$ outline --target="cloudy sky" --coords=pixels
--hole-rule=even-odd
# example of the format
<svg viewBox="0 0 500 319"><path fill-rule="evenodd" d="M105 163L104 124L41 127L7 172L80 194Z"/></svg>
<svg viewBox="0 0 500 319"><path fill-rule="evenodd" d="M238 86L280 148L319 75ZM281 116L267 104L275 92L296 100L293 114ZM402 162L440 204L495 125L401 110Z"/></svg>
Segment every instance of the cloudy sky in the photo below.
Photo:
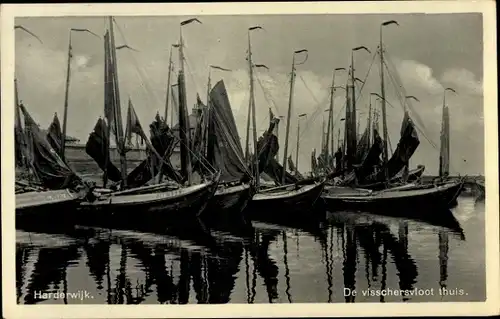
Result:
<svg viewBox="0 0 500 319"><path fill-rule="evenodd" d="M208 65L216 65L233 70L229 72L212 71L212 84L221 79L225 82L243 143L245 139L245 131L249 92L248 65L246 60L248 26L260 25L265 30L252 32L253 62L268 65L269 71L257 70L255 86L258 131L267 128L270 106L276 115L286 116L289 93L289 76L293 50L306 49L310 52L305 63L297 67L289 149L296 156L297 114L307 113L309 117L301 120L299 167L301 171L309 171L311 150L320 146L324 110L329 106L329 92L334 68L349 66L352 48L361 45L368 47L371 53L360 51L354 55L356 76L366 80L357 104L362 130L365 124L370 92L380 92L379 60L374 58L379 39L379 24L385 20L396 19L400 27L392 25L384 28L384 43L390 76L386 73L386 91L387 95L389 132L392 149L396 148L403 112L398 100L395 82L401 81L407 94L416 96L420 101L412 104L412 116L419 127L421 143L410 165L424 164L428 173L435 174L438 168L439 135L444 87L453 87L459 95L449 93L446 98L451 118L451 173L474 174L484 172L483 79L483 35L481 14L466 14L407 14L381 15L371 14L260 16L200 16L201 24L189 24L182 29L186 48L188 104L193 106L197 93L206 100ZM105 17L37 18L17 18L15 23L29 29L42 39L43 43L16 29L16 74L21 99L42 127L48 127L55 111L62 118L69 28L87 28L102 36L107 25ZM157 111L164 112L169 52L171 45L179 41L179 22L190 17L116 17L116 45L127 44L139 51L118 50L118 72L122 102L122 114L126 114L126 102L130 96L144 127L149 124ZM69 97L68 133L85 142L97 118L103 114L103 40L87 34L74 32L71 83ZM335 96L335 133L340 126L338 121L344 111L345 93L340 89ZM336 85L346 85L346 73L336 75ZM285 131L283 123L280 128L281 150ZM174 67L178 67L178 54L174 51Z"/></svg>

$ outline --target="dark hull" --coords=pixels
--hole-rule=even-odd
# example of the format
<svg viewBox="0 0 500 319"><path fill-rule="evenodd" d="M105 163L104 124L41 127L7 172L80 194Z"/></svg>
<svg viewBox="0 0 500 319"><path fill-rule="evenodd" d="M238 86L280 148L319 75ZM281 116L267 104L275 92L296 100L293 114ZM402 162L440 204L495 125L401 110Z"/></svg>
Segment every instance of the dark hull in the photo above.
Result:
<svg viewBox="0 0 500 319"><path fill-rule="evenodd" d="M121 227L129 224L158 223L167 222L173 219L177 220L195 218L205 209L208 202L213 196L217 188L218 182L214 181L201 185L191 186L196 189L189 190L191 187L180 189L185 193L176 194L171 191L149 194L129 195L112 197L110 201L89 204L83 202L81 206L80 222L84 223L93 222L105 222L112 226Z"/></svg>
<svg viewBox="0 0 500 319"><path fill-rule="evenodd" d="M56 223L61 225L72 224L74 219L76 216L76 212L79 205L79 200L75 199L76 200L52 204L42 205L35 207L16 209L16 214L15 221L16 227L23 227L23 225L35 225L52 224Z"/></svg>
<svg viewBox="0 0 500 319"><path fill-rule="evenodd" d="M246 207L255 192L254 187L248 184L240 184L240 185L224 188L215 192L214 196L212 197L203 213L203 217L218 216L225 215L223 216L239 215Z"/></svg>
<svg viewBox="0 0 500 319"><path fill-rule="evenodd" d="M453 182L437 187L426 187L411 189L394 191L388 190L374 193L370 195L348 195L350 194L330 195L326 194L322 196L329 211L337 211L342 210L384 213L393 213L397 215L404 215L412 213L416 213L424 215L437 209L447 209L453 206L463 187L463 182Z"/></svg>
<svg viewBox="0 0 500 319"><path fill-rule="evenodd" d="M55 191L29 192L20 194L16 194L16 225L26 224L47 223L64 223L69 222L76 212L76 210L80 202L80 198L74 193L67 190L53 190Z"/></svg>
<svg viewBox="0 0 500 319"><path fill-rule="evenodd" d="M262 214L266 215L270 213L274 215L292 216L297 214L310 212L323 191L325 182L323 180L322 182L309 185L300 186L298 190L294 190L274 192L274 191L258 193L253 197L248 206L248 212L247 216L251 218L257 217Z"/></svg>

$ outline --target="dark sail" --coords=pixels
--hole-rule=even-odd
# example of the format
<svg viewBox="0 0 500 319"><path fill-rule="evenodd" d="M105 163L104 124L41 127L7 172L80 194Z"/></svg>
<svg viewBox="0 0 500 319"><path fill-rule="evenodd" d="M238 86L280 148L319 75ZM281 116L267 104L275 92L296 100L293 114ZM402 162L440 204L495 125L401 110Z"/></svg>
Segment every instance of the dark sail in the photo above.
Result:
<svg viewBox="0 0 500 319"><path fill-rule="evenodd" d="M48 129L47 136L47 138L50 144L59 156L61 156L63 139L61 127L59 120L57 116L57 112L56 114L55 112L53 120L51 124Z"/></svg>
<svg viewBox="0 0 500 319"><path fill-rule="evenodd" d="M207 157L211 165L221 170L221 180L226 182L240 180L248 172L245 167L244 160L244 156L232 110L230 104L225 86L223 81L219 81L213 88L210 93L210 106L209 113L210 119L209 124Z"/></svg>
<svg viewBox="0 0 500 319"><path fill-rule="evenodd" d="M259 152L259 171L264 172L274 180L277 184L282 185L282 179L284 167L276 161L276 156L278 152L279 148L279 144L277 136L275 134L275 129L279 122L279 119L273 118L270 122L269 128L259 140L257 144ZM294 176L287 172L285 172L285 184L289 184L294 183L298 181Z"/></svg>
<svg viewBox="0 0 500 319"><path fill-rule="evenodd" d="M356 154L356 144L355 127L356 123L353 122L353 104L351 93L354 87L347 85L346 105L345 128L345 140L346 148L345 153L346 168L351 169L354 163Z"/></svg>
<svg viewBox="0 0 500 319"><path fill-rule="evenodd" d="M206 131L205 126L209 116L207 108L202 102L198 94L197 96L197 105L195 110L196 114L196 126L194 129L194 136L192 142L191 148L193 151L192 165L194 171L198 172L201 176L206 175L211 173L208 168L207 163L205 151L206 141L207 137L205 135Z"/></svg>
<svg viewBox="0 0 500 319"><path fill-rule="evenodd" d="M109 131L107 125L103 119L99 118L95 126L93 131L90 135L86 144L86 152L98 165L103 171L107 172L107 178L114 182L117 182L121 180L121 174L119 170L109 159L109 140L108 135Z"/></svg>
<svg viewBox="0 0 500 319"><path fill-rule="evenodd" d="M374 140L372 145L361 163L361 165L356 172L359 181L361 182L368 176L374 172L374 167L380 166L380 156L383 150L383 141L378 132L375 128L373 131L374 136Z"/></svg>
<svg viewBox="0 0 500 319"><path fill-rule="evenodd" d="M369 131L369 127L367 127L364 132L359 141L357 145L355 160L355 163L358 164L362 163L370 150L370 143L369 136L370 138Z"/></svg>
<svg viewBox="0 0 500 319"><path fill-rule="evenodd" d="M281 185L281 177L283 173L283 169L284 169L282 165L276 161L274 157L269 160L269 161L267 166L265 170L265 173L273 178L276 183ZM285 184L292 184L298 182L298 179L294 176L289 173L290 172L285 172Z"/></svg>
<svg viewBox="0 0 500 319"><path fill-rule="evenodd" d="M192 174L191 153L191 148L190 150L191 142L191 130L187 111L184 73L181 71L178 75L178 98L179 103L178 107L179 121L180 154L181 160L181 170L183 178L190 183Z"/></svg>
<svg viewBox="0 0 500 319"><path fill-rule="evenodd" d="M19 106L16 106L17 109L15 113L15 126L14 130L15 144L15 162L17 167L24 167L25 163L23 154L26 147L24 134L25 134L22 127L21 126L19 110Z"/></svg>
<svg viewBox="0 0 500 319"><path fill-rule="evenodd" d="M143 186L153 178L161 171L162 174L175 181L179 182L182 178L170 163L170 157L175 147L177 140L164 120L157 115L154 121L150 125L151 144L147 143L148 147L148 157L138 165L127 177L127 184L130 188ZM163 161L161 161L157 154L163 155ZM144 132L139 132L140 135L145 136Z"/></svg>
<svg viewBox="0 0 500 319"><path fill-rule="evenodd" d="M314 175L316 173L318 169L318 165L316 157L316 149L314 149L311 154L311 169Z"/></svg>
<svg viewBox="0 0 500 319"><path fill-rule="evenodd" d="M107 121L109 130L111 133L116 135L115 106L116 100L115 102L114 90L113 73L114 67L113 62L111 58L111 47L109 35L109 31L106 31L104 38L105 63L104 68L104 115Z"/></svg>
<svg viewBox="0 0 500 319"><path fill-rule="evenodd" d="M388 177L391 178L400 172L408 162L420 143L418 136L418 134L413 122L406 112L402 123L401 136L397 147L387 164ZM367 178L368 181L373 182L380 182L385 180L385 174L384 169L381 169Z"/></svg>
<svg viewBox="0 0 500 319"><path fill-rule="evenodd" d="M319 169L324 172L328 172L332 170L333 168L333 157L330 155L327 156L326 151L324 151L318 156L317 161L318 169Z"/></svg>
<svg viewBox="0 0 500 319"><path fill-rule="evenodd" d="M26 153L31 167L39 180L44 186L50 189L54 189L73 188L79 184L81 180L67 165L57 154L48 141L45 135L38 126L21 103L20 107L24 117L25 123L25 130L28 148Z"/></svg>
<svg viewBox="0 0 500 319"><path fill-rule="evenodd" d="M415 127L413 122L407 113L406 113L402 124L401 133L402 131L401 138L395 151L388 163L389 176L393 176L400 172L404 166L408 163L412 155L413 155L420 143L417 131Z"/></svg>
<svg viewBox="0 0 500 319"><path fill-rule="evenodd" d="M296 171L296 168L293 162L291 155L289 155L287 160L288 162L288 164L290 171Z"/></svg>

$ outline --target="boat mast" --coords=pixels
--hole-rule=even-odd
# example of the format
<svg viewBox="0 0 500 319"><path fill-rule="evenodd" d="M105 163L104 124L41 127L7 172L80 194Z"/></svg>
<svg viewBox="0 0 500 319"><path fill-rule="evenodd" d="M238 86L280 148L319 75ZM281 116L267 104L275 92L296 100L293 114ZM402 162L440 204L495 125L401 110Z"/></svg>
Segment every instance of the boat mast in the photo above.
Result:
<svg viewBox="0 0 500 319"><path fill-rule="evenodd" d="M170 101L171 81L171 74L173 66L172 56L172 52L174 47L178 47L178 45L174 44L173 44L170 49L169 59L168 66L168 70L167 81L166 92L165 111L165 115L164 119L166 124L167 122L169 105ZM173 116L173 111L172 113L172 118Z"/></svg>
<svg viewBox="0 0 500 319"><path fill-rule="evenodd" d="M357 120L356 109L356 80L362 83L364 82L355 76L354 53L359 50L363 50L371 54L371 51L367 47L363 46L359 46L351 49L351 74L350 81L352 91L350 92L351 96L350 123L351 130L350 134L351 138L348 145L351 145L351 150L349 151L349 155L348 160L351 161L351 164L354 164L355 157L357 145L358 133L359 129L358 126L359 124Z"/></svg>
<svg viewBox="0 0 500 319"><path fill-rule="evenodd" d="M379 39L380 39L379 45L380 65L380 73L381 95L381 104L383 132L383 140L384 138L383 147L383 153L384 171L386 182L389 178L388 173L387 161L388 163L388 132L387 125L386 102L385 95L384 72L384 62L383 51L384 53L383 44L382 31L384 26L390 25L392 24L399 25L396 20L391 20L382 23L380 27L380 35Z"/></svg>
<svg viewBox="0 0 500 319"><path fill-rule="evenodd" d="M298 175L299 169L298 171L299 159L299 150L300 132L300 120L302 117L306 117L308 115L305 113L298 115L297 130L297 137L296 156L296 160L295 164L296 168L296 175Z"/></svg>
<svg viewBox="0 0 500 319"><path fill-rule="evenodd" d="M340 148L341 148L341 140L340 135L341 137L340 133L341 135L340 130L340 125L338 129L337 142L337 147Z"/></svg>
<svg viewBox="0 0 500 319"><path fill-rule="evenodd" d="M250 95L249 101L247 119L246 135L245 152L245 160L248 164L250 159L249 156L249 146L250 130L251 112L252 98Z"/></svg>
<svg viewBox="0 0 500 319"><path fill-rule="evenodd" d="M108 115L106 111L109 106L105 104L110 103L109 98L109 94L110 82L112 85L112 81L110 78L110 70L111 66L109 54L110 55L109 31L105 33L104 40L104 94L104 116L108 121L108 125L106 125L106 135L107 139L105 142L106 144L105 161L103 179L103 187L106 188L108 178L107 177L108 172L107 170L110 158L109 150L111 135L110 137L111 129L111 119L107 117Z"/></svg>
<svg viewBox="0 0 500 319"><path fill-rule="evenodd" d="M187 101L184 68L184 44L182 34L182 27L193 22L202 23L198 19L192 18L181 22L179 30L180 39L179 46L179 58L180 68L178 76L179 94L179 133L181 141L180 149L181 153L181 168L186 179L189 186L192 182L192 172L190 150L191 143L190 142L191 133L187 107Z"/></svg>
<svg viewBox="0 0 500 319"><path fill-rule="evenodd" d="M375 94L374 93L370 93L369 106L368 125L368 141L369 145L372 145L372 136L373 138L372 131L374 126L373 125L373 109L372 98Z"/></svg>
<svg viewBox="0 0 500 319"><path fill-rule="evenodd" d="M327 160L329 157L329 146L331 149L331 153L332 157L335 152L334 147L334 132L333 117L334 99L334 95L336 90L335 85L335 76L337 71L344 70L345 72L345 68L336 68L333 72L332 79L332 83L330 93L330 102L329 115L327 133L326 156Z"/></svg>
<svg viewBox="0 0 500 319"><path fill-rule="evenodd" d="M73 56L72 53L72 32L86 32L91 34L99 38L99 36L87 29L81 29L71 28L69 31L68 52L67 57L66 80L65 85L64 110L63 116L62 135L61 148L61 152L60 157L61 155L62 160L65 160L65 147L67 127L68 105L69 95L69 91L71 76L71 60Z"/></svg>
<svg viewBox="0 0 500 319"><path fill-rule="evenodd" d="M115 43L113 22L114 20L112 16L109 16L109 25L111 50L112 64L112 73L114 85L113 84L114 104L114 108L116 135L117 147L119 151L120 155L120 162L122 179L122 183L123 187L127 187L127 164L126 159L125 144L122 121L121 112L120 96L118 78L118 67L116 55L116 48Z"/></svg>
<svg viewBox="0 0 500 319"><path fill-rule="evenodd" d="M63 123L62 132L61 148L61 152L60 157L61 155L63 162L65 159L65 146L66 136L67 124L68 102L69 89L70 83L71 73L71 69L70 64L71 66L72 50L72 33L70 29L69 36L68 48L67 59L67 63L65 88L64 107Z"/></svg>
<svg viewBox="0 0 500 319"><path fill-rule="evenodd" d="M350 79L351 91L351 112L350 117L351 125L351 136L352 150L355 154L356 145L357 143L356 110L355 76L354 73L354 48L351 52L351 75ZM350 159L353 160L353 158Z"/></svg>
<svg viewBox="0 0 500 319"><path fill-rule="evenodd" d="M449 110L446 104L446 91L450 91L456 93L455 89L449 88L445 88L443 95L443 105L442 118L441 141L440 151L439 172L439 176L443 177L449 174L449 157L450 159L449 140L450 131L449 122Z"/></svg>
<svg viewBox="0 0 500 319"><path fill-rule="evenodd" d="M321 142L321 149L324 150L325 148L325 143L326 145L325 138L325 122L324 117L322 121L322 125Z"/></svg>
<svg viewBox="0 0 500 319"><path fill-rule="evenodd" d="M290 127L291 118L291 114L293 103L294 79L295 81L295 55L304 52L307 54L308 50L304 49L300 49L302 50L297 50L293 52L292 67L290 85L289 105L288 109L287 118L287 122L285 136L285 144L283 158L282 184L285 184L286 170L287 163L288 143ZM297 65L304 64L307 59L307 55L304 61Z"/></svg>
<svg viewBox="0 0 500 319"><path fill-rule="evenodd" d="M251 39L250 34L252 30L263 29L259 26L249 27L247 35L248 35L248 60L249 64L250 86L250 92L249 109L247 123L247 136L246 155L248 156L248 147L249 149L248 140L249 139L250 111L252 114L253 137L254 155L254 164L255 183L258 190L260 183L259 162L259 158L257 142L256 112L255 107L254 88L253 67L251 45ZM250 158L247 156L247 160Z"/></svg>
<svg viewBox="0 0 500 319"><path fill-rule="evenodd" d="M344 123L344 128L343 151L344 156L343 159L344 168L350 169L350 165L351 161L350 156L351 152L350 147L351 149L350 143L352 131L351 126L352 126L351 115L351 99L350 90L352 89L349 83L349 79L347 79L346 84L346 103Z"/></svg>
<svg viewBox="0 0 500 319"><path fill-rule="evenodd" d="M251 46L250 35L250 30L248 33L248 45L249 43L248 52L248 56L250 75L250 98L252 117L253 135L254 157L254 170L256 181L255 180L257 189L259 188L260 180L259 175L258 159L259 157L257 143L257 137L256 114L255 104L254 89L253 68L252 59Z"/></svg>
<svg viewBox="0 0 500 319"><path fill-rule="evenodd" d="M208 140L210 115L209 112L211 111L210 108L210 101L211 79L211 71L212 67L210 64L208 72L207 91L207 97L206 108L203 113L204 122L203 123L203 135L202 139L203 143L203 147L202 153L203 151L203 156L207 157L208 153Z"/></svg>
<svg viewBox="0 0 500 319"><path fill-rule="evenodd" d="M329 158L329 148L331 145L332 154L333 152L333 143L334 142L330 143L330 133L333 129L333 116L334 92L334 88L335 70L333 73L332 80L332 84L330 90L330 105L328 110L329 112L328 119L326 145L324 151L326 158Z"/></svg>
<svg viewBox="0 0 500 319"><path fill-rule="evenodd" d="M178 83L175 83L170 86L171 93L172 111L172 115L170 118L170 127L173 128L174 124L174 109L177 109L177 113L178 111L178 106L176 102L177 102L174 95L174 87L177 87L178 85Z"/></svg>

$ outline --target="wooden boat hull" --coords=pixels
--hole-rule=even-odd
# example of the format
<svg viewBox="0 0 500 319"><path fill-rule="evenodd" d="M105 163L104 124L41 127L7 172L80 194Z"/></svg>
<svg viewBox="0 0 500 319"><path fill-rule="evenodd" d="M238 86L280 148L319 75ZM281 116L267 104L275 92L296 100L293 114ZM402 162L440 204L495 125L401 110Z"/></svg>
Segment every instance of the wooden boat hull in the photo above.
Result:
<svg viewBox="0 0 500 319"><path fill-rule="evenodd" d="M220 188L216 191L203 213L204 216L213 215L219 215L238 214L242 212L246 207L249 202L253 196L255 192L254 187L248 184L241 184L235 186Z"/></svg>
<svg viewBox="0 0 500 319"><path fill-rule="evenodd" d="M428 185L405 188L397 190L387 190L369 193L333 194L324 194L322 196L329 211L347 210L351 211L380 212L404 214L411 211L417 212L421 214L441 208L445 209L451 207L456 200L463 188L463 181L457 181L438 186L434 186Z"/></svg>
<svg viewBox="0 0 500 319"><path fill-rule="evenodd" d="M80 207L88 213L84 215L88 220L91 215L90 220L105 221L111 220L113 223L122 222L156 222L173 218L180 219L197 217L205 208L207 203L213 196L217 188L218 182L218 178L216 180L175 190L151 193L135 194L112 196L106 199L93 202L81 202Z"/></svg>
<svg viewBox="0 0 500 319"><path fill-rule="evenodd" d="M251 216L257 216L261 213L268 212L275 214L282 214L286 216L303 212L309 212L320 197L324 187L325 182L324 180L320 182L312 184L298 186L298 189L290 190L268 191L261 191L254 195L248 206L248 211Z"/></svg>
<svg viewBox="0 0 500 319"><path fill-rule="evenodd" d="M40 192L36 191L16 194L16 223L63 222L69 219L75 214L81 198L75 193L66 188L62 190L52 190Z"/></svg>

